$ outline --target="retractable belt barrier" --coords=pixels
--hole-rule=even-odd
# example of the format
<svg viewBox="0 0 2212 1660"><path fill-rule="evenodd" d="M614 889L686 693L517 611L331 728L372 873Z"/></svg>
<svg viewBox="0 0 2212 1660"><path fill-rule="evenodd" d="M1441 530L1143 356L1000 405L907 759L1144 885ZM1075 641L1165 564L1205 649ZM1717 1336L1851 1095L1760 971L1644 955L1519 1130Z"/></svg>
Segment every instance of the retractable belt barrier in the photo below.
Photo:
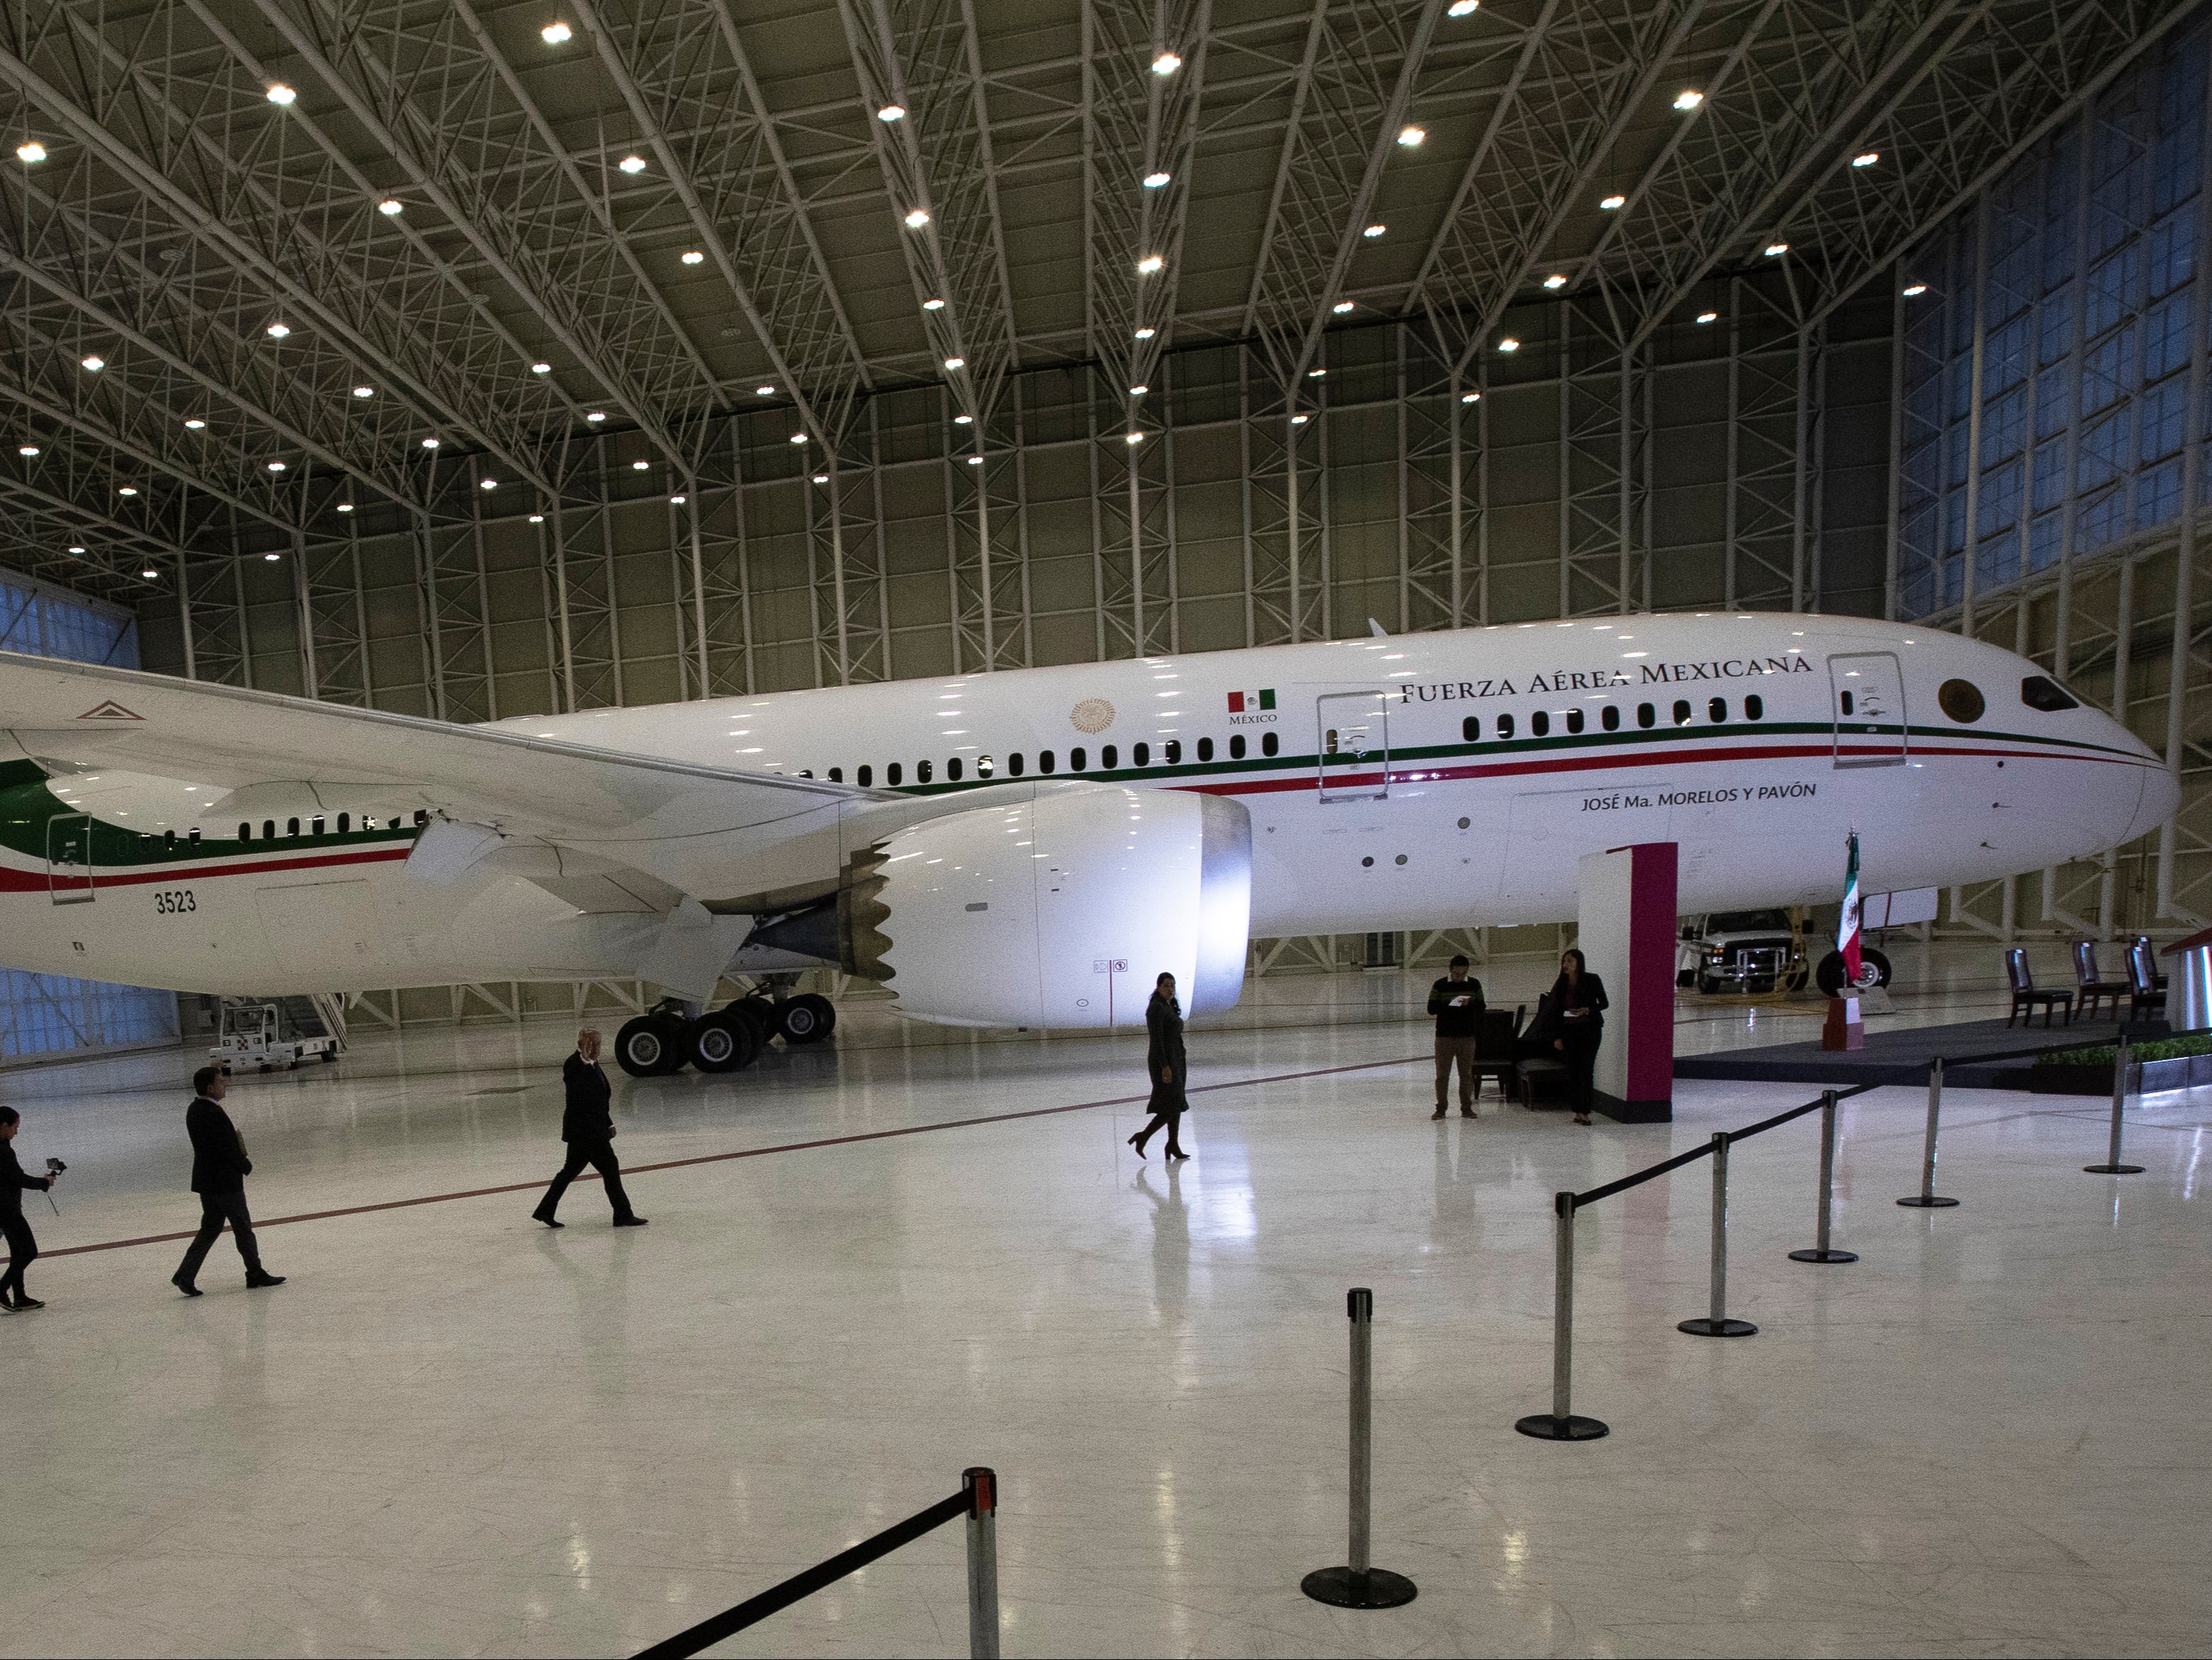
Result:
<svg viewBox="0 0 2212 1660"><path fill-rule="evenodd" d="M978 1466L963 1472L963 1489L852 1548L718 1614L641 1651L635 1660L684 1660L784 1608L954 1519L967 1518L969 1638L971 1660L997 1660L1000 1651L995 1545L996 1477L994 1469Z"/></svg>
<svg viewBox="0 0 2212 1660"><path fill-rule="evenodd" d="M1372 1290L1363 1287L1350 1290L1346 1301L1351 1331L1347 1565L1316 1570L1304 1577L1300 1586L1306 1596L1332 1606L1366 1609L1395 1608L1413 1601L1418 1590L1411 1578L1370 1564L1372 1369Z"/></svg>

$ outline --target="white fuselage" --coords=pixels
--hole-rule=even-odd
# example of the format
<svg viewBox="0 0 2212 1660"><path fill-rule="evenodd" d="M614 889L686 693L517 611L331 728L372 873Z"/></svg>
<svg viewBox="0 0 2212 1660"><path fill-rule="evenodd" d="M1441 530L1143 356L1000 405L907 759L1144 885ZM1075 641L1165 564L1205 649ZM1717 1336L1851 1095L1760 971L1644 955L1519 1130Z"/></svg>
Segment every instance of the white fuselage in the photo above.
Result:
<svg viewBox="0 0 2212 1660"><path fill-rule="evenodd" d="M1677 842L1685 911L1826 900L1839 891L1846 831L1857 831L1869 892L1971 883L2094 855L2168 817L2176 791L2159 757L2095 709L2033 708L2021 692L2035 666L1998 648L1936 631L1849 618L1723 614L1530 624L871 684L508 721L507 729L714 768L785 773L981 805L1014 780L1080 777L1236 795L1252 815L1252 932L1258 936L1528 922L1571 917L1581 855L1633 842ZM195 990L336 989L633 974L659 919L581 912L520 876L489 870L457 885L429 886L407 872L414 806L302 784L289 810L262 787L255 812L276 817L277 840L236 842L236 825L200 824L182 781L91 772L6 796L18 803L47 787L64 806L150 838L200 830L200 843L91 873L91 897L57 891L41 836L20 810L0 857L1 960L14 967ZM391 828L339 842L309 828L343 809ZM729 894L770 886L732 871ZM1972 703L1942 689L1961 680L1979 695Z"/></svg>

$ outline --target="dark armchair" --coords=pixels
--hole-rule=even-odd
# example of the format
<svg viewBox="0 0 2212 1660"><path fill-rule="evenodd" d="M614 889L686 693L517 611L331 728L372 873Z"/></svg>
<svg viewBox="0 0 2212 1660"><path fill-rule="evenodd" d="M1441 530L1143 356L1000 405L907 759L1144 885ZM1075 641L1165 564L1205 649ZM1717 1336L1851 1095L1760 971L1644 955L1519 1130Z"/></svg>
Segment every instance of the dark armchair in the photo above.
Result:
<svg viewBox="0 0 2212 1660"><path fill-rule="evenodd" d="M2072 991L2038 988L2034 984L2024 947L2011 947L2003 952L2011 994L2011 1011L2007 1022L2010 1025L2025 1012L2030 1022L2036 1006L2044 1008L2046 1029L2051 1025L2052 1011L2063 1003L2069 1025L2074 1010L2075 994Z"/></svg>

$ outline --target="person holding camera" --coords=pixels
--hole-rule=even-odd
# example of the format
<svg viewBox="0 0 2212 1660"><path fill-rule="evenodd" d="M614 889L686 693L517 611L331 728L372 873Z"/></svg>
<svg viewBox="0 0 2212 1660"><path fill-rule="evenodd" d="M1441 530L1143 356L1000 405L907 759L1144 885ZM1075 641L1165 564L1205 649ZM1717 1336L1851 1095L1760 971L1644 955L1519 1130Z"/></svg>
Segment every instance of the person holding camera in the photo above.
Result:
<svg viewBox="0 0 2212 1660"><path fill-rule="evenodd" d="M202 1223L171 1283L187 1297L197 1297L196 1276L227 1222L231 1228L246 1268L246 1286L251 1289L283 1285L285 1277L267 1274L261 1262L243 1187L244 1178L253 1170L242 1138L220 1104L227 1093L228 1083L220 1067L209 1065L193 1074L195 1098L186 1110L185 1126L193 1152L191 1189L201 1197Z"/></svg>
<svg viewBox="0 0 2212 1660"><path fill-rule="evenodd" d="M51 1190L59 1171L58 1161L50 1161L50 1173L38 1177L28 1175L22 1171L12 1143L20 1128L20 1114L12 1107L0 1105L0 1235L4 1237L9 1260L4 1274L0 1274L0 1310L9 1313L37 1310L46 1305L41 1300L28 1297L24 1286L24 1273L39 1254L36 1240L22 1213L22 1194L27 1190Z"/></svg>
<svg viewBox="0 0 2212 1660"><path fill-rule="evenodd" d="M1460 1110L1464 1117L1478 1116L1473 1102L1480 1085L1475 1073L1477 1039L1486 1007L1482 984L1469 975L1469 958L1461 953L1449 959L1448 976L1434 982L1427 1001L1427 1012L1435 1020L1435 1052L1436 1074L1434 1120L1446 1117L1449 1085L1455 1066L1458 1072Z"/></svg>

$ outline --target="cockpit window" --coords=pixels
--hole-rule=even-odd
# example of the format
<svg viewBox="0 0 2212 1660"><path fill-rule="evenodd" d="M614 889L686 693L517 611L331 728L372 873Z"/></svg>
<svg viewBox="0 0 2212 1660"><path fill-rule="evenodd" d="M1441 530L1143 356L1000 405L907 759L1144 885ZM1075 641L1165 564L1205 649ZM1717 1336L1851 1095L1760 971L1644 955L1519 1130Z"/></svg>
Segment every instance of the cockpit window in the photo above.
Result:
<svg viewBox="0 0 2212 1660"><path fill-rule="evenodd" d="M2021 689L2021 702L2027 707L2041 712L2056 712L2079 708L2078 701L2051 678L2040 675L2032 675L2023 678Z"/></svg>

